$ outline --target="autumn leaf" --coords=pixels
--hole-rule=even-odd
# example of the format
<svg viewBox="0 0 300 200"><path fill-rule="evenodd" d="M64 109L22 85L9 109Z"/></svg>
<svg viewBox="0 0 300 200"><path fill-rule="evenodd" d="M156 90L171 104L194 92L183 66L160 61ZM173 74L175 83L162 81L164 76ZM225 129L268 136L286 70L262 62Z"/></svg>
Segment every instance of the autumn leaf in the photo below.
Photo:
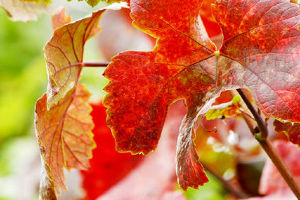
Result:
<svg viewBox="0 0 300 200"><path fill-rule="evenodd" d="M112 128L113 133L116 139L116 143L118 151L130 151L134 153L142 152L146 154L155 149L157 145L164 122L168 105L175 101L180 97L186 97L188 100L188 105L193 110L189 112L192 116L196 114L193 107L203 100L206 92L214 86L214 79L206 75L207 72L193 65L199 59L209 56L213 52L204 46L215 48L206 34L198 35L198 30L204 27L199 27L200 19L197 19L200 8L200 1L185 2L179 1L170 1L166 2L158 1L130 1L131 15L134 19L134 23L145 30L154 37L159 37L155 50L151 52L126 52L120 54L112 60L112 62L105 71L104 75L111 80L109 84L105 89L109 93L104 100L104 105L108 107L108 123ZM186 144L186 149L181 149L179 162L189 162L181 170L194 169L190 167L197 165L201 170L202 167L191 153L194 152L190 136L181 138L189 140L181 142ZM196 182L207 181L206 175L196 170L201 177L195 176L191 176ZM179 29L173 29L172 24L178 24ZM194 17L194 19L182 18L183 15ZM145 9L141 3L146 4L148 9ZM167 22L163 18L167 18L171 22ZM191 13L190 7L194 8ZM197 37L192 40L191 37Z"/></svg>
<svg viewBox="0 0 300 200"><path fill-rule="evenodd" d="M255 98L257 104L267 117L275 117L283 120L300 121L299 92L299 58L300 44L299 35L300 11L297 6L284 0L260 1L225 1L221 1L216 4L213 9L214 16L220 25L224 35L224 43L220 51L221 55L227 56L219 61L231 59L231 68L228 72L232 79L237 78L233 82L241 87L248 87L252 92Z"/></svg>
<svg viewBox="0 0 300 200"><path fill-rule="evenodd" d="M44 50L45 52L45 57L47 65L48 77L49 81L48 83L47 96L48 106L51 107L54 105L69 92L69 90L76 86L79 78L83 63L83 54L84 46L88 39L94 36L100 29L98 25L104 10L99 10L101 11L96 12L90 17L81 20L64 26L60 28L55 31L53 36L50 41L46 45Z"/></svg>
<svg viewBox="0 0 300 200"><path fill-rule="evenodd" d="M232 100L232 101L225 103L217 105L212 106L208 112L206 114L206 118L207 120L211 120L221 118L237 117L242 117L241 115L242 111L241 110L242 106L241 105L241 101L240 96L234 96Z"/></svg>
<svg viewBox="0 0 300 200"><path fill-rule="evenodd" d="M106 118L105 107L100 103L92 106L92 110L91 115L93 119L95 126L93 130L94 135L94 139L98 147L93 150L93 157L90 161L90 169L87 171L81 171L83 181L82 185L86 192L86 199L93 200L104 193L111 188L120 181L127 175L141 162L143 157L140 155L133 156L127 153L120 153L115 150L115 142L112 135L110 130L106 124Z"/></svg>
<svg viewBox="0 0 300 200"><path fill-rule="evenodd" d="M174 159L176 151L176 142L180 123L186 112L182 101L180 101L170 107L162 133L162 138L156 151L151 153L144 158L130 173L97 199L103 200L120 199L121 196L124 199L136 199L151 200L155 199L166 200L183 200L184 198L182 192L176 189L176 183L175 164Z"/></svg>
<svg viewBox="0 0 300 200"><path fill-rule="evenodd" d="M49 110L47 110L47 96L46 94L38 100L36 107L36 130L42 157L47 168L47 173L48 179L50 179L55 187L55 193L59 193L61 187L65 189L63 167L69 169L73 168L84 169L88 169L89 165L88 161L92 154L91 150L93 149L95 145L93 139L92 140L93 135L91 131L93 127L93 123L91 118L89 115L91 108L87 102L91 94L81 85L78 85L77 89L74 88L67 93L68 94Z"/></svg>
<svg viewBox="0 0 300 200"><path fill-rule="evenodd" d="M203 0L201 8L200 13L201 18L209 36L212 38L217 36L222 35L222 34L221 30L212 13L211 4L212 4L217 0Z"/></svg>
<svg viewBox="0 0 300 200"><path fill-rule="evenodd" d="M277 120L275 120L273 124L277 133L281 133L286 135L291 142L295 144L300 145L300 123L296 123L286 122L284 123Z"/></svg>
<svg viewBox="0 0 300 200"><path fill-rule="evenodd" d="M95 145L94 144L92 132L93 124L90 114L91 108L87 102L91 94L82 85L78 85L78 81L83 63L83 50L85 43L88 39L96 34L99 29L98 24L101 16L104 10L101 10L95 13L90 17L79 21L62 26L65 23L69 22L70 18L66 16L63 10L63 11L54 17L54 22L57 18L62 19L59 23L55 23L55 26L61 26L60 28L56 29L52 38L47 44L45 48L45 55L47 66L49 82L47 94L38 100L36 107L36 130L42 157L43 159L45 171L41 184L41 198L53 199L53 194L59 194L61 188L65 189L63 168L69 169L74 168L86 170L90 167L88 161L91 157L91 152Z"/></svg>
<svg viewBox="0 0 300 200"><path fill-rule="evenodd" d="M42 3L26 2L19 0L0 0L0 7L2 7L6 12L12 21L21 21L25 22L33 20L37 20L38 15L39 15L43 13L48 13L51 11L50 10L46 5Z"/></svg>
<svg viewBox="0 0 300 200"><path fill-rule="evenodd" d="M82 171L83 182L83 186L87 194L86 199L93 200L98 197L101 199L119 199L121 196L125 199L165 199L176 199L169 196L170 195L182 196L180 191L174 191L175 181L175 164L173 161L175 155L176 145L176 140L180 123L185 113L183 102L178 102L171 108L167 118L163 133L163 138L157 151L146 157L139 155L134 156L127 153L120 153L115 150L115 143L110 130L105 123L106 115L104 106L101 104L92 105L93 108L92 115L95 126L93 130L96 142L98 147L93 151L93 157L91 160L91 167L89 171ZM159 166L159 172L156 170ZM133 191L131 188L135 188Z"/></svg>
<svg viewBox="0 0 300 200"><path fill-rule="evenodd" d="M251 90L259 107L266 116L271 116L281 119L295 121L300 121L299 58L299 10L297 6L284 0L258 1L254 0L246 1L239 0L231 1L221 0L216 2L213 8L213 13L223 32L224 40L222 47L218 50L208 37L199 16L202 1L196 0L185 2L177 0L168 1L140 0L130 0L131 16L134 21L134 25L157 39L156 47L150 52L124 52L114 58L104 74L110 81L106 88L108 94L103 102L108 109L108 125L112 127L119 151L129 151L135 154L141 152L146 154L156 148L167 111L168 106L173 102L182 98L186 99L188 114L183 122L178 142L178 152L177 156L178 164L177 171L180 185L185 189L189 186L196 187L206 181L202 168L194 153L194 149L192 128L196 118L207 110L205 103L223 90L245 87Z"/></svg>
<svg viewBox="0 0 300 200"><path fill-rule="evenodd" d="M64 8L59 11L60 12L55 13L52 17L52 28L54 31L59 28L71 22L71 18L70 14L68 17L66 14L66 9Z"/></svg>

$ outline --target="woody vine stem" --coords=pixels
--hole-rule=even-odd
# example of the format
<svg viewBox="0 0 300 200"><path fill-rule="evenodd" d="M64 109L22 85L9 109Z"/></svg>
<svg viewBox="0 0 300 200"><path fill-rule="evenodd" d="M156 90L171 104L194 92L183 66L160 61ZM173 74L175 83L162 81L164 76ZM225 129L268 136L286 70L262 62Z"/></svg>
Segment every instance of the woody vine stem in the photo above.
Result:
<svg viewBox="0 0 300 200"><path fill-rule="evenodd" d="M237 89L237 91L243 100L249 110L252 114L257 124L254 124L252 119L248 115L244 115L244 119L252 133L255 138L259 143L271 160L282 176L290 188L298 199L300 200L300 187L293 175L282 159L281 157L272 144L268 137L268 129L266 124L259 114L255 109L247 97L241 89ZM80 65L83 67L107 67L108 62L87 62ZM244 197L244 194L240 195L236 195L239 196Z"/></svg>
<svg viewBox="0 0 300 200"><path fill-rule="evenodd" d="M258 127L258 132L256 128L256 127L251 121L248 116L244 116L244 118L247 124L253 135L267 154L282 176L290 188L298 199L300 200L300 189L299 185L291 172L284 162L279 154L273 146L271 142L268 138L268 131L267 126L261 117L255 109L247 97L241 89L237 89L237 91L241 97L252 114L256 122Z"/></svg>

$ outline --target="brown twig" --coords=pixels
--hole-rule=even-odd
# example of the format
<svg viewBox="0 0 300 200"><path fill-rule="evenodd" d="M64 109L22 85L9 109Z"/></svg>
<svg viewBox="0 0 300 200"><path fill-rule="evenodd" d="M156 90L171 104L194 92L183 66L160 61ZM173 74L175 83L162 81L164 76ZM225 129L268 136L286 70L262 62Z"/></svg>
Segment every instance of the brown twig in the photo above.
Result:
<svg viewBox="0 0 300 200"><path fill-rule="evenodd" d="M273 146L271 142L267 137L268 135L268 131L267 127L265 123L261 117L254 108L244 93L241 89L237 89L238 92L242 98L248 108L252 114L253 115L258 127L258 131L255 123L253 123L253 120L246 115L243 115L246 122L249 128L256 139L267 154L282 176L290 188L298 199L300 200L300 188L298 183L289 169L284 162L279 154Z"/></svg>
<svg viewBox="0 0 300 200"><path fill-rule="evenodd" d="M260 128L260 133L262 137L262 138L266 138L268 135L268 130L266 125L261 117L256 111L254 107L253 107L251 103L248 99L247 97L241 89L237 89L237 91L241 97L252 114L257 123L259 130Z"/></svg>

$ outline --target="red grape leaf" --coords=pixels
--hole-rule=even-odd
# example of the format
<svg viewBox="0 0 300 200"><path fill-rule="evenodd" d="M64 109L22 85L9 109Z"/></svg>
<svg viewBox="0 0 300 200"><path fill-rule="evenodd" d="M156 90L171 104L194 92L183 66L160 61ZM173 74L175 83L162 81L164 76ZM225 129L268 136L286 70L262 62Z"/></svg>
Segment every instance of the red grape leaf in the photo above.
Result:
<svg viewBox="0 0 300 200"><path fill-rule="evenodd" d="M285 134L291 142L295 144L300 145L300 123L289 123L291 122L284 123L277 120L275 120L273 124L276 132Z"/></svg>
<svg viewBox="0 0 300 200"><path fill-rule="evenodd" d="M222 34L220 27L219 28L218 24L214 18L214 17L212 13L211 4L215 2L217 0L203 0L202 7L201 5L200 15L203 22L203 24L204 24L208 34L210 37L214 37Z"/></svg>
<svg viewBox="0 0 300 200"><path fill-rule="evenodd" d="M174 159L176 148L176 142L180 123L186 112L182 101L180 101L170 107L170 109L166 118L166 122L162 132L162 140L160 140L157 150L148 155L125 177L113 187L101 196L98 198L103 200L120 199L136 199L151 200L155 199L166 200L183 200L184 198L181 191L176 190L176 185L175 164Z"/></svg>
<svg viewBox="0 0 300 200"><path fill-rule="evenodd" d="M205 174L203 166L199 162L199 158L195 148L194 138L195 138L193 127L196 119L197 110L188 110L188 113L184 119L180 128L180 134L178 140L177 153L176 151L177 159L176 172L178 177L178 181L181 187L185 190L189 187L197 188L200 185L202 185L209 180Z"/></svg>
<svg viewBox="0 0 300 200"><path fill-rule="evenodd" d="M119 153L115 150L115 143L110 131L105 122L106 115L104 107L100 104L92 105L93 109L91 114L95 125L93 132L95 136L94 138L98 146L93 152L93 157L91 160L91 168L87 171L82 171L83 181L83 186L87 194L86 199L93 200L99 197L102 199L117 199L121 196L125 199L161 199L165 196L174 195L173 191L175 184L175 165L173 161L175 154L176 144L176 140L180 123L185 113L183 102L179 102L171 107L166 120L166 124L164 127L163 135L164 139L159 147L157 151L144 158L140 155L133 156L129 154ZM159 167L159 173L157 170Z"/></svg>
<svg viewBox="0 0 300 200"><path fill-rule="evenodd" d="M83 171L81 172L83 179L83 187L86 192L86 199L90 200L94 200L112 187L118 182L122 179L142 160L143 156L133 156L127 153L120 153L115 150L115 142L112 135L110 130L106 124L106 117L105 108L101 103L96 105L92 105L93 109L91 113L95 126L93 130L94 135L94 139L97 145L97 146L93 151L93 157L90 161L90 169L87 171Z"/></svg>
<svg viewBox="0 0 300 200"><path fill-rule="evenodd" d="M154 51L145 53L141 52L126 52L116 56L106 70L104 75L111 80L105 90L110 93L105 98L104 103L108 108L108 125L113 128L113 133L117 142L117 149L120 151L130 151L134 153L142 152L146 154L156 148L165 118L168 105L181 97L185 97L189 106L200 104L207 91L214 86L214 82L212 78L206 75L207 71L199 69L197 66L191 67L198 59L206 57L213 52L204 46L215 48L206 34L199 34L199 30L203 29L202 23L198 16L201 1L195 1L183 2L178 0L176 1L131 1L130 3L132 16L135 24L144 29L153 36L159 38L157 45ZM201 165L191 156L189 160L201 168ZM189 142L187 152L181 152L180 155L185 155L193 145ZM198 182L202 179L198 177L193 177ZM191 16L191 18L182 18L183 15ZM202 180L207 180L206 176ZM191 11L190 7L195 8Z"/></svg>
<svg viewBox="0 0 300 200"><path fill-rule="evenodd" d="M189 117L196 115L205 102L203 99L207 92L214 87L214 81L209 77L205 76L203 72L197 66L192 66L185 68L178 72L169 80L170 75L167 73L172 73L172 67L176 69L178 66L156 63L151 65L151 58L148 57L150 53L127 52L115 57L105 73L107 77L114 78L105 89L110 93L106 97L104 102L108 108L108 125L113 127L113 133L116 139L117 145L117 149L123 151L130 151L134 153L142 152L146 154L155 148L158 142L167 111L167 107L170 103L179 98L186 97L188 106L191 108L190 115L186 118L189 120L187 129L191 130L194 118ZM178 151L178 172L183 172L186 170L194 170L189 167L193 167L197 166L199 170L203 168L194 154L194 145L190 140L192 137L192 130L188 135L185 132L186 128L182 128L180 132L183 137L180 137L179 146ZM188 179L193 180L198 184L202 181L208 181L203 171L191 174L187 171L181 178L184 178L183 182ZM124 75L124 79L117 78ZM117 65L119 70L114 69ZM118 91L118 87L123 89ZM147 63L150 59L150 64ZM127 87L122 88L122 85ZM126 63L124 60L126 56ZM149 60L143 60L148 58Z"/></svg>
<svg viewBox="0 0 300 200"><path fill-rule="evenodd" d="M209 40L199 16L202 1L196 0L185 2L177 0L168 1L140 0L131 0L130 4L132 17L136 26L157 39L156 45L152 52L124 52L114 58L104 74L110 81L105 89L108 93L103 103L108 107L108 125L112 127L118 150L123 151L129 151L135 154L141 152L146 154L155 149L157 145L168 107L173 102L182 98L186 99L188 114L182 125L178 145L177 157L178 163L177 170L179 182L184 189L189 186L196 187L206 181L202 168L194 152L193 135L192 127L197 117L206 111L207 107L202 108L206 102L222 90L246 87L251 89L259 106L266 115L288 120L300 121L299 60L299 19L299 8L295 5L282 0L273 0L269 1L257 0L244 1L240 0L231 1L221 0L216 3L213 10L217 21L220 25L224 35L224 43L220 50L216 51L215 45Z"/></svg>
<svg viewBox="0 0 300 200"><path fill-rule="evenodd" d="M99 30L99 21L104 11L105 10L101 10L96 12L90 17L68 24L60 28L55 31L53 36L50 41L46 44L45 49L45 57L47 65L48 75L49 80L48 85L47 96L48 106L51 107L56 104L62 98L77 84L80 74L82 67L84 46L87 40L95 35Z"/></svg>
<svg viewBox="0 0 300 200"><path fill-rule="evenodd" d="M258 0L245 1L239 0L231 1L223 0L217 2L213 9L214 16L220 25L224 35L224 43L220 51L221 55L227 57L226 62L228 66L231 58L234 62L229 65L232 67L228 72L233 80L233 83L243 87L247 87L251 89L259 107L268 117L272 116L283 120L300 121L300 46L300 32L299 28L300 20L300 11L297 5L289 3L285 0L272 0L268 1Z"/></svg>
<svg viewBox="0 0 300 200"><path fill-rule="evenodd" d="M65 189L63 167L69 169L73 168L84 169L88 169L89 165L88 161L92 154L92 149L94 146L93 135L91 131L93 127L93 123L91 117L89 116L91 109L87 102L91 94L82 85L78 85L76 89L70 90L59 102L48 110L47 109L47 96L46 94L38 100L36 107L36 130L42 157L47 167L47 176L54 184L56 193L60 192L60 187Z"/></svg>
<svg viewBox="0 0 300 200"><path fill-rule="evenodd" d="M266 195L265 197L261 197L251 198L248 200L279 200L284 199L295 200L297 199L289 187L276 168L273 164L271 160L268 159L266 163L261 177L259 189L259 193ZM300 180L300 159L299 161L300 153L299 148L294 144L279 140L275 142L275 146L278 152L283 159L287 166L291 171L294 176L299 184Z"/></svg>
<svg viewBox="0 0 300 200"><path fill-rule="evenodd" d="M37 20L38 15L42 14L43 13L49 13L50 11L48 7L45 4L41 3L28 2L24 2L20 0L0 0L0 7L2 7L6 12L12 21L21 21L25 22L33 20Z"/></svg>

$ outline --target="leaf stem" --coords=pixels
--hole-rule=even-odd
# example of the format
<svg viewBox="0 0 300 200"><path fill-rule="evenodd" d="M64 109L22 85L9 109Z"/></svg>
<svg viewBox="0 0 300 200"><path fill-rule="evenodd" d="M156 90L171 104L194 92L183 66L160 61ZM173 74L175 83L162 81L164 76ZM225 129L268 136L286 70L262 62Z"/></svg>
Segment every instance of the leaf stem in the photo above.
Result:
<svg viewBox="0 0 300 200"><path fill-rule="evenodd" d="M256 111L255 109L242 90L243 89L237 89L237 91L241 97L252 114L255 120L256 121L261 134L262 138L267 138L268 134L268 130L266 125L261 117Z"/></svg>
<svg viewBox="0 0 300 200"><path fill-rule="evenodd" d="M279 154L273 146L270 140L267 138L268 134L268 130L266 124L258 113L254 108L244 93L241 89L237 89L238 92L242 98L248 108L254 117L258 127L259 131L258 133L256 130L256 126L253 122L253 121L249 116L245 115L243 115L246 122L253 135L259 143L269 157L280 173L290 188L298 199L300 200L300 188L298 183L289 169L284 162Z"/></svg>
<svg viewBox="0 0 300 200"><path fill-rule="evenodd" d="M82 67L107 67L109 64L109 62L86 62L82 64Z"/></svg>

